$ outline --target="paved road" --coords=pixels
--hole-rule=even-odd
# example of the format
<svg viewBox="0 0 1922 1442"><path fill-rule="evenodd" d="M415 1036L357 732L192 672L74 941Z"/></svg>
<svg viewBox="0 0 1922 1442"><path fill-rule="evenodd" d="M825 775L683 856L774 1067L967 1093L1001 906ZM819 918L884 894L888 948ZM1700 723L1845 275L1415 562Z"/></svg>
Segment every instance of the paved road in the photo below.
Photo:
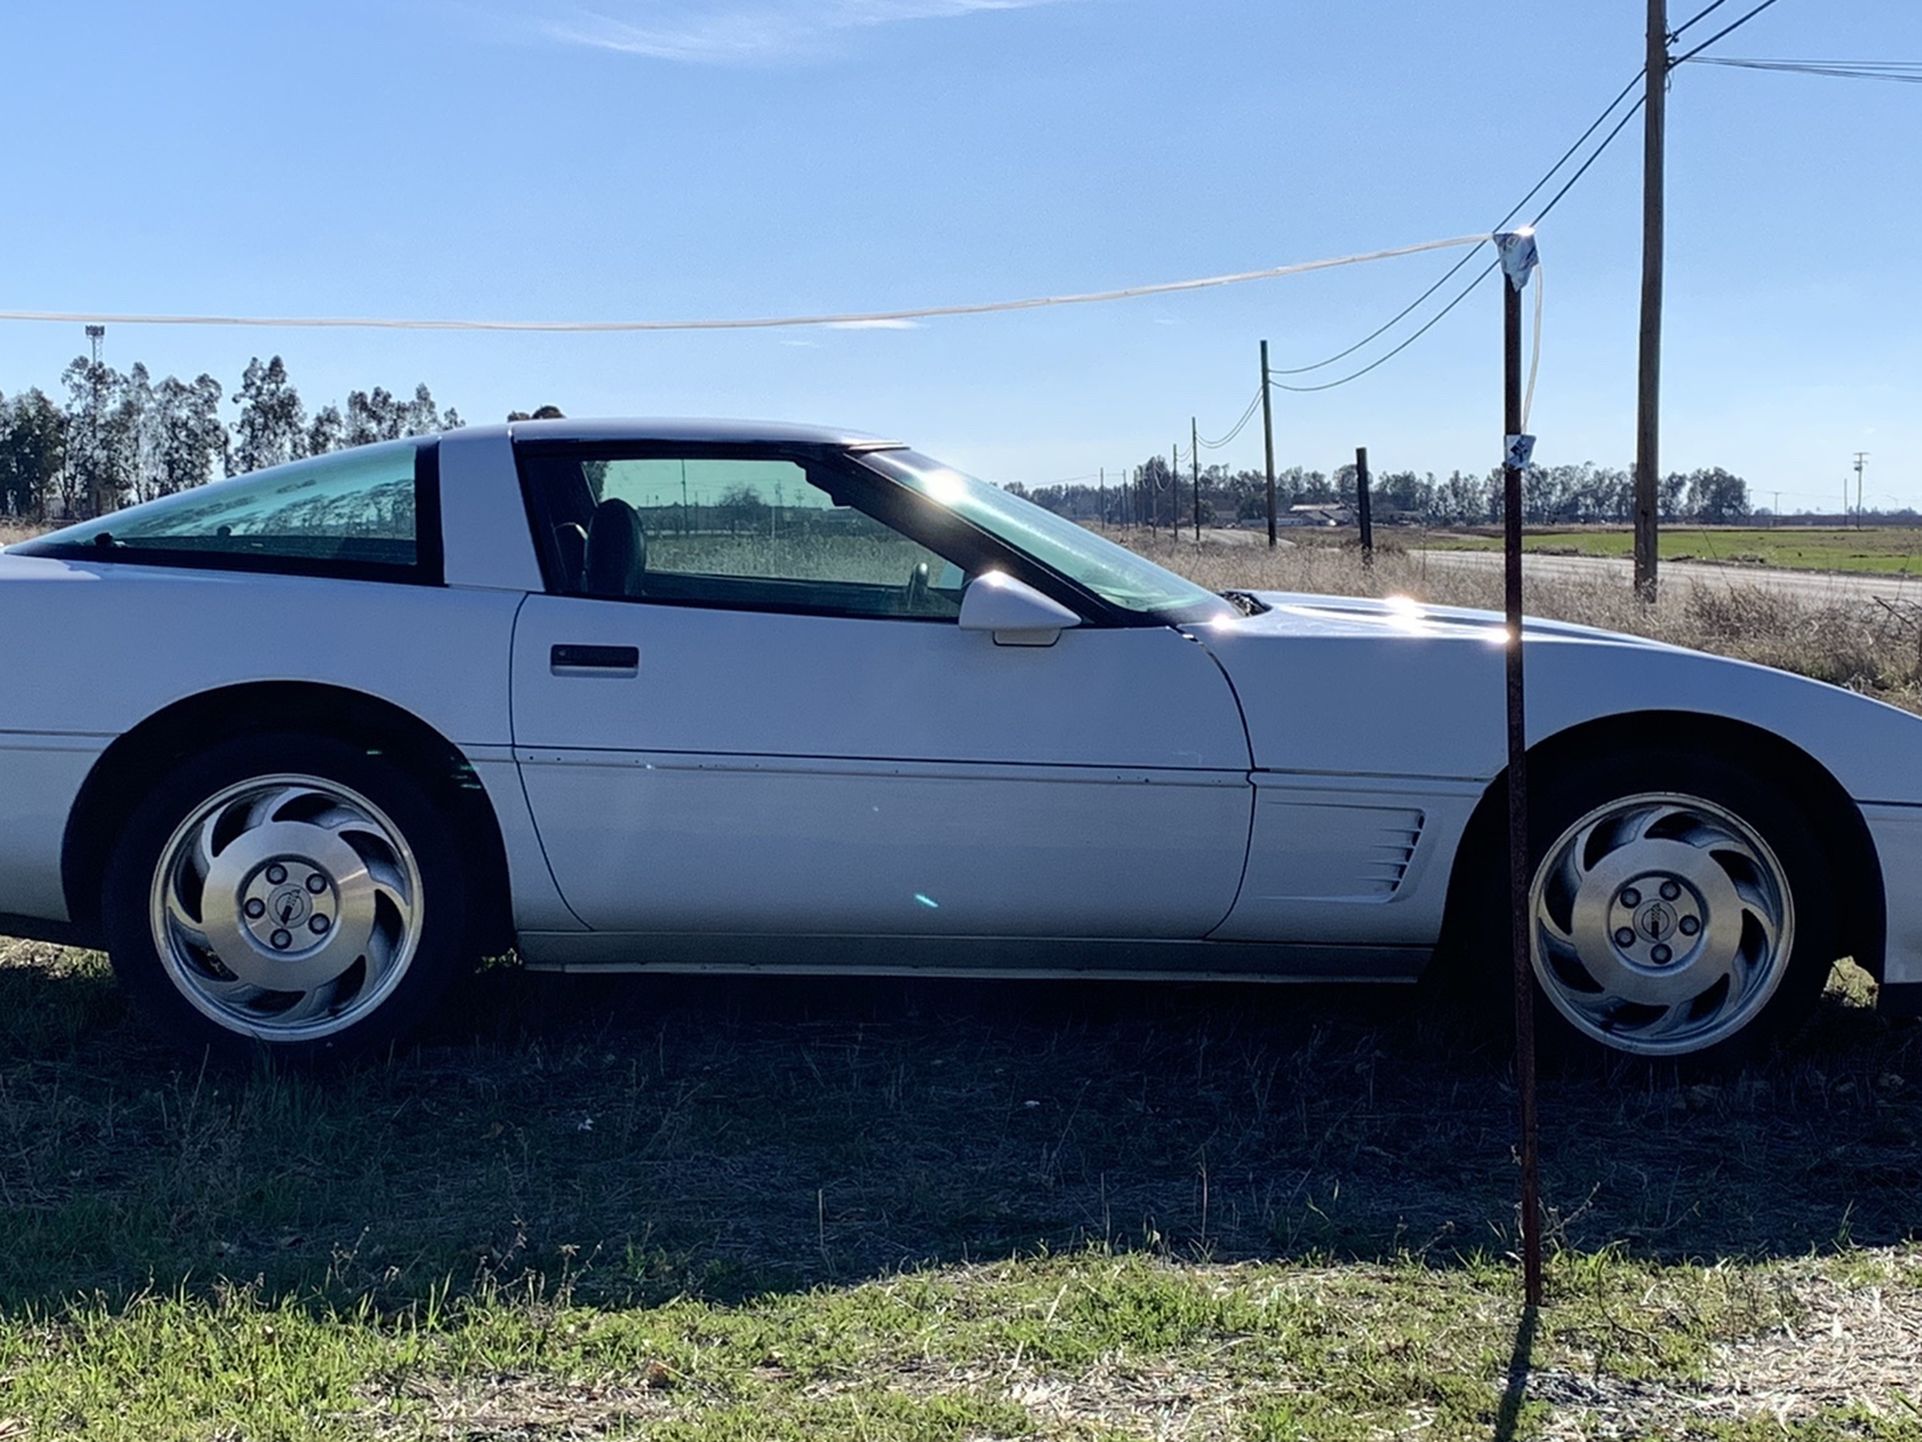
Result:
<svg viewBox="0 0 1922 1442"><path fill-rule="evenodd" d="M1885 600L1922 603L1922 575L1836 574L1750 566L1729 566L1689 562L1662 562L1658 576L1665 585L1751 586L1779 590L1814 603ZM1609 575L1628 583L1632 578L1632 562L1624 558L1529 555L1524 558L1525 574L1547 578L1589 578ZM1433 549L1417 552L1429 566L1499 569L1503 561L1499 551L1453 551Z"/></svg>
<svg viewBox="0 0 1922 1442"><path fill-rule="evenodd" d="M1870 605L1876 599L1922 605L1922 574L1896 575L1862 573L1844 574L1744 565L1721 565L1696 562L1664 561L1658 574L1664 586L1694 585L1759 587L1781 591L1811 603L1857 602ZM1633 562L1625 558L1529 554L1524 555L1525 574L1537 577L1583 579L1610 577L1627 584L1632 580ZM1499 570L1503 557L1498 550L1451 550L1414 548L1409 552L1426 566ZM1265 544L1265 532L1260 529L1204 529L1207 543L1234 546ZM1286 548L1295 544L1283 537L1280 544Z"/></svg>

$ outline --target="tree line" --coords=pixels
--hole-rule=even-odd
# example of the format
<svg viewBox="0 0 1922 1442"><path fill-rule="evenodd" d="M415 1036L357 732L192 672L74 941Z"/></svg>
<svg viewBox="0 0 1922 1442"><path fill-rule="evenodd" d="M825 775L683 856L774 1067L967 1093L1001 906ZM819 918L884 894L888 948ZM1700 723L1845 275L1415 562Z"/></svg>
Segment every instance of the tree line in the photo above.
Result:
<svg viewBox="0 0 1922 1442"><path fill-rule="evenodd" d="M231 476L344 447L459 427L463 422L457 411L439 409L427 385L417 385L411 396L396 395L383 387L350 391L343 403L328 403L309 414L280 356L251 358L230 398L236 415L231 424L222 418L223 386L206 372L188 381L171 374L155 382L144 362L124 371L79 355L63 370L58 398L36 387L11 396L0 395L0 515L37 521L85 518L203 484L220 472Z"/></svg>
<svg viewBox="0 0 1922 1442"><path fill-rule="evenodd" d="M1110 524L1194 524L1195 483L1191 472L1175 473L1168 458L1157 455L1110 484L1079 482L1007 488L1067 517ZM1370 473L1370 502L1377 519L1437 527L1489 525L1502 521L1503 473L1498 466L1481 475L1454 471L1445 479L1408 470ZM1524 520L1531 525L1630 522L1633 515L1633 477L1626 469L1584 464L1529 467L1524 474ZM1663 521L1693 520L1713 524L1741 522L1754 514L1744 479L1717 466L1663 477L1657 503ZM1200 473L1199 500L1203 525L1266 523L1265 472L1215 465ZM1352 504L1358 499L1356 466L1350 462L1329 473L1295 466L1276 471L1276 505L1283 514L1294 505L1330 506Z"/></svg>

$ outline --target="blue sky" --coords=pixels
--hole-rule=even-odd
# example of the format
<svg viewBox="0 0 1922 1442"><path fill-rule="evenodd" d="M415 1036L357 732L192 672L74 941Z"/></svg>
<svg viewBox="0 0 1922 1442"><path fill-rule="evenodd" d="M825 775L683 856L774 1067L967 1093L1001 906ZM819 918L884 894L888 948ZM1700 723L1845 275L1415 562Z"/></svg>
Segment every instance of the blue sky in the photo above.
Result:
<svg viewBox="0 0 1922 1442"><path fill-rule="evenodd" d="M593 9L545 0L278 0L274 5L13 2L6 21L9 206L0 230L0 308L551 319L669 317L880 308L1103 288L1259 267L1468 233L1494 223L1641 64L1641 0L1543 0L1524 6L1441 0L598 0ZM429 384L473 420L553 400L573 414L725 414L820 420L896 434L994 479L1042 482L1120 466L1230 425L1254 390L1257 340L1269 338L1278 367L1339 350L1401 307L1451 259L1423 256L1309 277L1099 307L929 322L917 328L701 335L521 336L112 328L108 359L235 381L250 354L282 352L310 405L359 386ZM1672 88L1664 468L1724 464L1748 476L1761 503L1834 505L1854 449L1870 450L1868 499L1922 503L1922 89L1686 66ZM1539 460L1627 463L1633 446L1640 131L1636 121L1543 227L1547 331L1534 418ZM1499 458L1499 305L1492 285L1365 381L1319 396L1277 397L1278 460L1330 469L1367 443L1377 469L1481 469ZM1782 0L1718 49L1765 58L1922 58L1922 7L1909 0ZM0 391L52 385L83 342L77 326L0 324ZM1222 457L1259 464L1254 426Z"/></svg>

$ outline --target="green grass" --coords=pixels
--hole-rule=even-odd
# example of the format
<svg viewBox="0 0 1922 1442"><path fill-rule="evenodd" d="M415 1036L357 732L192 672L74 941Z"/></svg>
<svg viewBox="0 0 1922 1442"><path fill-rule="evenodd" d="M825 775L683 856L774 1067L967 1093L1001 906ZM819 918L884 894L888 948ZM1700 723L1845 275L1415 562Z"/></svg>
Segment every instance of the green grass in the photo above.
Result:
<svg viewBox="0 0 1922 1442"><path fill-rule="evenodd" d="M0 1337L13 1415L39 1431L69 1429L104 1438L202 1437L239 1424L247 1437L598 1435L923 1438L1186 1435L1347 1438L1420 1428L1440 1437L1485 1437L1500 1424L1520 1325L1507 1269L1485 1264L1442 1273L1414 1262L1347 1267L1184 1264L1144 1256L1085 1251L1069 1256L922 1273L723 1306L689 1299L646 1310L607 1312L538 1289L466 1299L388 1319L265 1302L250 1290L224 1291L205 1301L149 1296L117 1309L87 1303ZM1605 1399L1610 1386L1682 1407L1728 1390L1716 1374L1718 1338L1783 1336L1809 1319L1789 1279L1736 1270L1577 1263L1554 1267L1549 1305L1527 1349L1533 1371ZM1534 1435L1554 1410L1519 1393L1510 1402L1516 1435ZM1890 1265L1881 1283L1914 1278L1907 1259Z"/></svg>
<svg viewBox="0 0 1922 1442"><path fill-rule="evenodd" d="M496 966L475 977L417 1044L325 1079L213 1067L175 1053L133 1019L99 956L0 940L0 1442L18 1438L813 1439L1168 1438L1279 1442L1478 1438L1922 1439L1922 1029L1882 1019L1859 972L1844 970L1794 1055L1745 1074L1692 1077L1632 1066L1550 1075L1542 1088L1550 1303L1531 1324L1516 1307L1514 1095L1502 1058L1504 1018L1451 1019L1414 993L1258 987L547 977ZM1618 583L1554 581L1531 590L1531 605L1798 669L1915 706L1916 636L1879 611L1699 587L1644 609ZM1211 584L1406 592L1485 606L1496 578L1387 553L1368 571L1336 549L1185 548L1167 557Z"/></svg>
<svg viewBox="0 0 1922 1442"><path fill-rule="evenodd" d="M1922 1034L1881 1021L1856 987L1834 991L1796 1061L1706 1082L1635 1070L1553 1076L1544 1087L1552 1297L1517 1367L1511 1091L1501 1064L1408 995L1258 988L547 978L499 967L479 975L420 1045L328 1079L204 1068L171 1052L131 1018L98 957L9 942L0 952L0 1437L370 1437L1369 1438L1415 1428L1430 1436L1744 1435L1778 1411L1811 1436L1917 1437L1912 1382L1922 1319Z"/></svg>
<svg viewBox="0 0 1922 1442"><path fill-rule="evenodd" d="M1895 574L1922 573L1922 529L1908 527L1822 528L1729 528L1670 525L1660 531L1660 549L1663 559L1704 561L1825 571ZM1525 539L1526 549L1548 554L1624 557L1632 555L1633 533L1620 527L1530 532ZM1498 534L1466 533L1429 533L1420 544L1431 549L1500 549Z"/></svg>

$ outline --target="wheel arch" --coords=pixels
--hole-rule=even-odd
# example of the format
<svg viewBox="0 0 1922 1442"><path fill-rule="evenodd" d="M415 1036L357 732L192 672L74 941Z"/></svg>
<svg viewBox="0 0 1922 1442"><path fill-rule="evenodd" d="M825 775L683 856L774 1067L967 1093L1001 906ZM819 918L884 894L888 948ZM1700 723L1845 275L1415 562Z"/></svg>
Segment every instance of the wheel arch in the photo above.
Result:
<svg viewBox="0 0 1922 1442"><path fill-rule="evenodd" d="M1694 746L1736 756L1788 785L1812 813L1832 820L1839 832L1829 850L1841 932L1839 956L1848 956L1880 982L1884 967L1887 915L1878 854L1861 810L1824 764L1795 744L1755 725L1725 717L1693 712L1647 711L1611 715L1583 722L1537 740L1527 752L1531 772L1568 763L1598 748ZM1444 924L1444 945L1456 934L1478 858L1505 857L1507 768L1490 782L1472 813L1452 864Z"/></svg>
<svg viewBox="0 0 1922 1442"><path fill-rule="evenodd" d="M115 837L145 794L151 779L205 746L256 730L283 729L322 733L397 758L458 821L458 833L475 841L465 857L475 886L476 941L487 950L505 950L513 940L508 863L501 828L491 801L460 749L415 713L368 693L320 682L247 682L199 693L171 703L116 738L99 757L79 790L66 827L62 852L62 885L74 928L87 944L98 944L101 883Z"/></svg>

